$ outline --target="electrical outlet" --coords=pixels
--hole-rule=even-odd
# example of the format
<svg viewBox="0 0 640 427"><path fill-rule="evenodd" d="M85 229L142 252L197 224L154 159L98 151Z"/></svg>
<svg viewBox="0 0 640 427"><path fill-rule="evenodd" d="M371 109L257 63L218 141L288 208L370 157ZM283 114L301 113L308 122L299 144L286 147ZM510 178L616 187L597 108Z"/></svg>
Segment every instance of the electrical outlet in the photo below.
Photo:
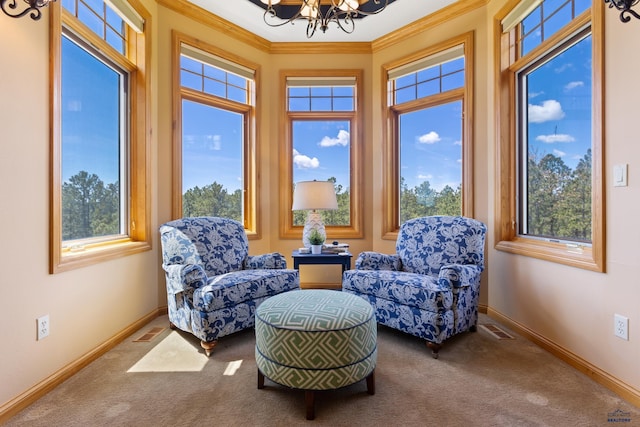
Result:
<svg viewBox="0 0 640 427"><path fill-rule="evenodd" d="M40 340L48 336L50 328L49 316L48 314L46 315L41 317L37 319L37 340Z"/></svg>
<svg viewBox="0 0 640 427"><path fill-rule="evenodd" d="M622 339L628 340L628 318L618 314L614 314L614 335Z"/></svg>

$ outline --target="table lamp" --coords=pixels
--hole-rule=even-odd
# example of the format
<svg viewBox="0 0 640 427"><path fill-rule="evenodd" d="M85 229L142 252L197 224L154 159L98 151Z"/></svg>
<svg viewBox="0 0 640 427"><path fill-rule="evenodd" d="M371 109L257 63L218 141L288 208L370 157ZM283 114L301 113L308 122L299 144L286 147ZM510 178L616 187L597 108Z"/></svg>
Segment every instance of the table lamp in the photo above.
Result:
<svg viewBox="0 0 640 427"><path fill-rule="evenodd" d="M324 224L319 210L334 210L338 208L335 190L332 182L328 181L317 181L301 181L296 184L293 195L293 199L292 210L307 210L308 212L306 221L303 230L303 237L302 239L304 247L310 247L309 236L313 229L317 229L320 234L326 239L326 233Z"/></svg>

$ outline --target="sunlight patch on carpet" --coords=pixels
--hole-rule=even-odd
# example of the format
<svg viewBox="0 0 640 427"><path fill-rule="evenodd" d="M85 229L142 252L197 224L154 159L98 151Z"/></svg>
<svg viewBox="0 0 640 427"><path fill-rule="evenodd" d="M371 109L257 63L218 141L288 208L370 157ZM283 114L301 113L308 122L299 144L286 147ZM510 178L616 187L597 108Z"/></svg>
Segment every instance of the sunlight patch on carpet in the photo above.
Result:
<svg viewBox="0 0 640 427"><path fill-rule="evenodd" d="M135 364L126 372L132 373L139 372L201 372L209 359L199 349L186 340L177 332L172 332L164 338L161 342L148 352Z"/></svg>
<svg viewBox="0 0 640 427"><path fill-rule="evenodd" d="M228 376L233 376L240 367L243 361L244 360L235 360L237 361L232 361L228 363L223 375Z"/></svg>
<svg viewBox="0 0 640 427"><path fill-rule="evenodd" d="M484 324L479 326L479 327L487 332L491 335L498 339L515 339L514 337L499 327L493 324Z"/></svg>
<svg viewBox="0 0 640 427"><path fill-rule="evenodd" d="M133 341L134 342L150 342L154 339L162 332L167 328L161 327L154 327L144 334Z"/></svg>

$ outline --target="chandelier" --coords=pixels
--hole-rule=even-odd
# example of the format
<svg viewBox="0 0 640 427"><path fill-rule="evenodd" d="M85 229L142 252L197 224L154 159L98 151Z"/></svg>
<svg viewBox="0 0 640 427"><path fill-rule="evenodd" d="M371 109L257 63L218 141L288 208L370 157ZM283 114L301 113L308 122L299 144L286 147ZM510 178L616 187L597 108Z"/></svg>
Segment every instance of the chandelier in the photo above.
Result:
<svg viewBox="0 0 640 427"><path fill-rule="evenodd" d="M378 7L374 11L367 12L360 10L360 4L366 2L367 0L300 0L301 5L298 11L291 17L281 22L272 19L279 18L277 8L273 6L277 6L282 0L259 0L268 6L264 14L264 20L267 25L274 27L278 27L299 20L308 20L307 25L306 34L308 38L312 37L318 28L325 33L331 22L335 22L340 29L349 34L353 32L355 28L355 19L360 17L377 14L383 11L389 2L389 0L369 0ZM321 3L327 3L322 6Z"/></svg>
<svg viewBox="0 0 640 427"><path fill-rule="evenodd" d="M620 20L625 23L631 20L630 14L636 18L640 19L640 14L632 9L631 8L637 4L638 4L639 0L604 0L606 5L608 2L609 8L615 8L620 11Z"/></svg>
<svg viewBox="0 0 640 427"><path fill-rule="evenodd" d="M29 6L20 11L16 10L18 7L17 0L0 0L0 7L4 13L13 18L18 18L30 13L30 17L34 20L39 20L42 14L40 8L47 6L50 2L56 0L23 0Z"/></svg>

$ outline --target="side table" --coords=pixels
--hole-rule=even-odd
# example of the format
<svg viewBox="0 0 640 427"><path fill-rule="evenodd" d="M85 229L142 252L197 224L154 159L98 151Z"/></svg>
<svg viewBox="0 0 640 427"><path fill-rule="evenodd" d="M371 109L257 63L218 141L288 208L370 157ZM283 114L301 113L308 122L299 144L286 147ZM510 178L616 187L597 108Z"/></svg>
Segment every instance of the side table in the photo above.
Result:
<svg viewBox="0 0 640 427"><path fill-rule="evenodd" d="M341 265L342 269L339 286L341 289L342 275L343 273L351 268L351 262L352 254L348 252L342 254L330 253L326 252L319 254L306 254L300 253L296 250L291 254L294 262L294 269L299 270L301 265L307 264L308 265L325 265L330 264L337 265ZM307 286L300 286L303 288L309 287L314 288L320 287L321 288L336 289L336 286L327 284L318 284L314 283Z"/></svg>
<svg viewBox="0 0 640 427"><path fill-rule="evenodd" d="M310 254L302 254L296 250L291 254L294 261L294 269L299 270L299 266L305 264L314 265L337 264L342 265L342 274L351 267L352 254L348 252L340 254L332 253Z"/></svg>

